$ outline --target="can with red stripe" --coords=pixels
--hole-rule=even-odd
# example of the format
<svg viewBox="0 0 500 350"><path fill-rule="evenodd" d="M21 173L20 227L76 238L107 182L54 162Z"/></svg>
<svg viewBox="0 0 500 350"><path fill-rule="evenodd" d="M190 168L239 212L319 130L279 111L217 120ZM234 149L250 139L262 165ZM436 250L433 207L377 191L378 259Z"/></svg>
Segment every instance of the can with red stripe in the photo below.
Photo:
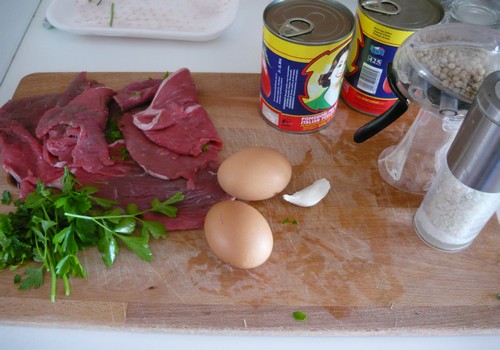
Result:
<svg viewBox="0 0 500 350"><path fill-rule="evenodd" d="M427 26L439 23L444 15L444 10L441 4L436 0L360 0L356 15L356 33L350 47L349 56L347 60L347 68L342 86L341 97L348 106L363 113L375 116L381 115L392 106L397 99L391 90L387 82L387 64L393 61L395 53L404 40L416 31Z"/></svg>
<svg viewBox="0 0 500 350"><path fill-rule="evenodd" d="M333 118L337 105L350 42L352 38L355 24L354 16L348 8L338 2L327 0L282 0L273 2L267 6L264 12L263 47L262 62L260 109L263 118L271 125L280 130L295 133L307 133L317 131L329 125Z"/></svg>

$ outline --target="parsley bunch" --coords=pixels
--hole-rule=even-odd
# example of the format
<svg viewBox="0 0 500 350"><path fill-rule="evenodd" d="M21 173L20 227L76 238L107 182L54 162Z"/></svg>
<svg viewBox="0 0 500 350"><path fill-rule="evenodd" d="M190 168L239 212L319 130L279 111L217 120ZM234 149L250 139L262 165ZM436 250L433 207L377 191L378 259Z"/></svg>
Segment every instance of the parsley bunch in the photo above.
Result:
<svg viewBox="0 0 500 350"><path fill-rule="evenodd" d="M142 259L148 262L152 260L152 253L148 244L150 236L157 239L166 236L165 227L160 222L144 220L141 215L147 212L157 212L172 217L176 216L177 208L172 205L184 199L180 192L165 201L153 200L149 209L140 211L135 204L130 204L124 209L116 206L114 202L94 196L98 189L88 186L81 187L69 170L65 169L61 190L50 188L39 182L36 189L26 197L24 201L15 201L16 210L8 214L0 214L0 270L6 267L17 268L27 262L34 261L43 264L38 267L27 267L23 277L16 275L15 282L20 283L19 289L24 290L38 287L43 284L45 270L51 274L51 300L55 301L57 278L63 279L66 295L70 295L69 276L86 278L86 272L78 257L78 252L86 247L93 246L97 247L106 266L112 266L119 251L119 241ZM4 194L4 200L10 196Z"/></svg>

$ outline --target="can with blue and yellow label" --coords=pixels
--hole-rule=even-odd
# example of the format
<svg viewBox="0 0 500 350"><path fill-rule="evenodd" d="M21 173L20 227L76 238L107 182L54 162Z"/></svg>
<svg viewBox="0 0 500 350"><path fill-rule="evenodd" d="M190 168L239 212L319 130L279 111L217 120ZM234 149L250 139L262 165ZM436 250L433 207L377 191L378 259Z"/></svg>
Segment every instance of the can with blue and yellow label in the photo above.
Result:
<svg viewBox="0 0 500 350"><path fill-rule="evenodd" d="M347 68L342 86L341 95L344 102L352 108L363 113L375 116L381 115L393 105L397 99L390 87L387 80L387 65L392 62L398 47L411 35L417 30L440 22L444 15L444 10L441 4L436 0L385 0L381 1L371 0L360 0L356 14L357 18L355 36L351 44L349 56L347 60Z"/></svg>
<svg viewBox="0 0 500 350"><path fill-rule="evenodd" d="M325 127L332 121L337 105L348 53L349 44L352 38L355 24L354 16L348 8L338 2L326 0L282 0L273 2L267 6L264 12L263 46L261 79L260 110L263 117L269 124L280 130L296 133L305 133L317 131Z"/></svg>

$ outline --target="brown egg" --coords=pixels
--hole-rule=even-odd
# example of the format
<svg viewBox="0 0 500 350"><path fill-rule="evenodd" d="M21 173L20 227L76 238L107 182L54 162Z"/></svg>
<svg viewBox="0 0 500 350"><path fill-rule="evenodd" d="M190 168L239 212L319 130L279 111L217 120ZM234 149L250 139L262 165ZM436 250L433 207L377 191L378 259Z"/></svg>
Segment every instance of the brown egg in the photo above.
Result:
<svg viewBox="0 0 500 350"><path fill-rule="evenodd" d="M244 149L231 155L221 163L218 172L218 180L221 187L229 194L239 199L251 201L268 199L283 191L290 181L292 173L292 168L288 159L275 149L264 147L253 147Z"/></svg>
<svg viewBox="0 0 500 350"><path fill-rule="evenodd" d="M259 211L244 202L227 200L218 203L211 208L207 214L205 219L204 228L205 236L210 247L216 256L223 261L235 267L245 269L254 268L264 263L271 254L273 246L273 236L269 224Z"/></svg>

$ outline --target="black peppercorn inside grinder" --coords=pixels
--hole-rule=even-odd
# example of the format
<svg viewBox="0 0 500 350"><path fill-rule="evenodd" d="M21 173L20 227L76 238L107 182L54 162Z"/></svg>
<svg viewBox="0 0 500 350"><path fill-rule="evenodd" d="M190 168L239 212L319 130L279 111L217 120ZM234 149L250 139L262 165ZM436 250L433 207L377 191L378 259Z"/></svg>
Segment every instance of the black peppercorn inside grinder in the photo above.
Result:
<svg viewBox="0 0 500 350"><path fill-rule="evenodd" d="M355 132L354 137L355 142L363 142L382 130L406 112L409 100L419 105L420 109L411 127L399 143L384 150L380 155L378 161L379 172L386 182L399 189L407 192L421 194L426 192L443 161L444 157L485 77L490 73L500 69L500 31L485 27L461 23L447 23L427 27L416 32L406 39L396 52L393 63L388 69L388 83L399 100L389 111L367 123Z"/></svg>

